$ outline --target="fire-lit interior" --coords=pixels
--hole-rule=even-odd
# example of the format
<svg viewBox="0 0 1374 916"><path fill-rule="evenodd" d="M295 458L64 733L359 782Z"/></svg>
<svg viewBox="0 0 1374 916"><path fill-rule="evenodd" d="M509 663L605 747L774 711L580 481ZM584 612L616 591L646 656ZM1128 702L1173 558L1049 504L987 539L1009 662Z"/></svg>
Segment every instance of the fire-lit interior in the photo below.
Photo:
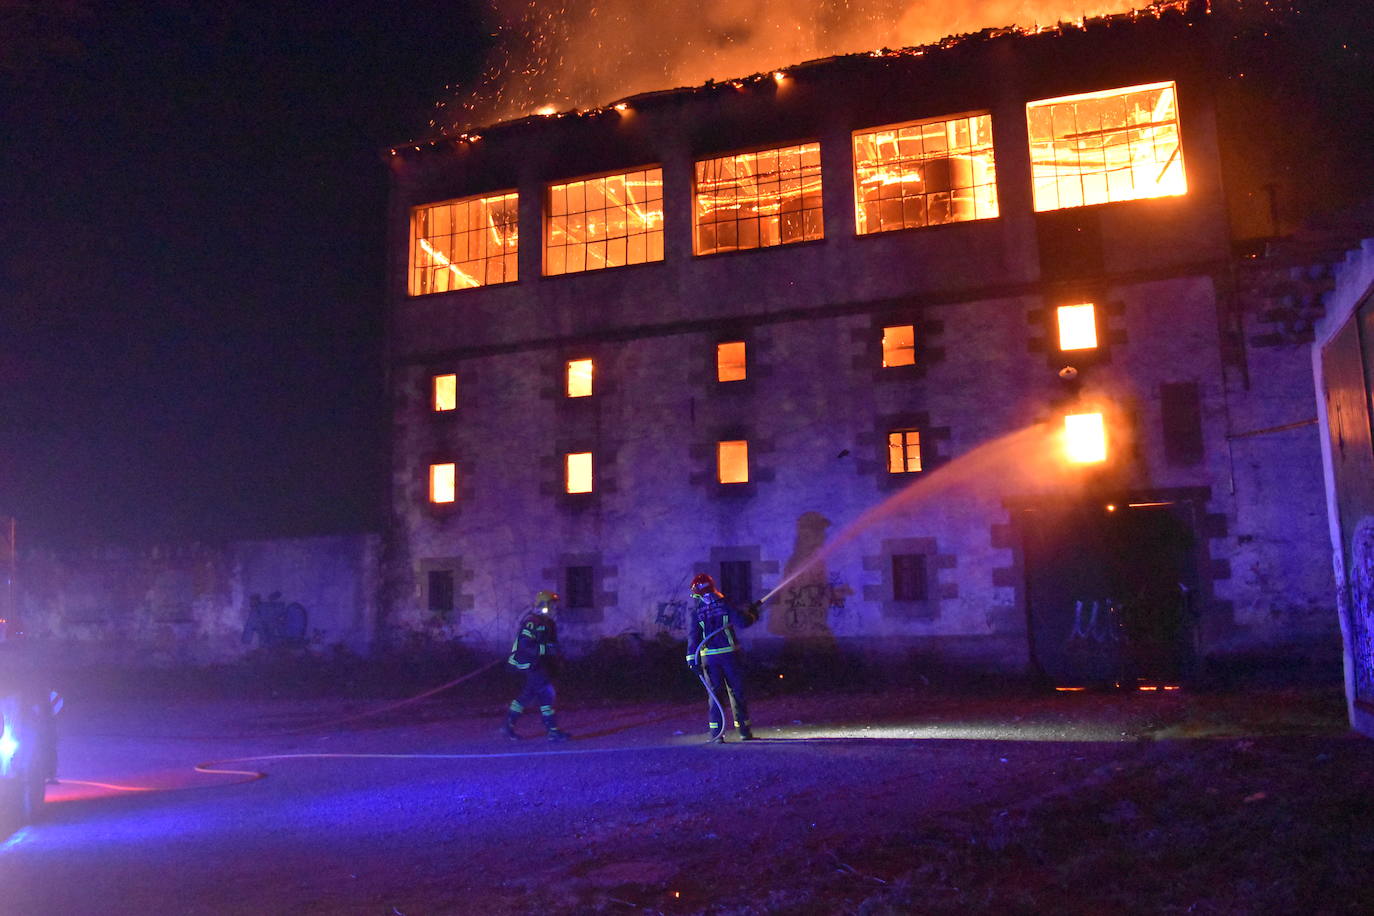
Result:
<svg viewBox="0 0 1374 916"><path fill-rule="evenodd" d="M588 452L567 453L566 458L565 486L568 493L590 493L593 489L593 466L592 453Z"/></svg>
<svg viewBox="0 0 1374 916"><path fill-rule="evenodd" d="M433 377L432 407L435 412L453 411L457 408L457 377L455 373L437 375Z"/></svg>
<svg viewBox="0 0 1374 916"><path fill-rule="evenodd" d="M726 382L744 380L747 372L746 365L746 343L741 341L718 343L717 348L717 378L719 382Z"/></svg>
<svg viewBox="0 0 1374 916"><path fill-rule="evenodd" d="M999 216L990 114L975 114L957 117L905 123L855 133L853 137L856 230L859 235L905 228L912 228Z"/></svg>
<svg viewBox="0 0 1374 916"><path fill-rule="evenodd" d="M914 340L914 326L908 325L887 327L883 328L882 349L883 353L882 364L884 368L915 365Z"/></svg>
<svg viewBox="0 0 1374 916"><path fill-rule="evenodd" d="M663 178L661 169L656 167L553 185L549 186L545 225L544 275L556 275L664 260Z"/></svg>
<svg viewBox="0 0 1374 916"><path fill-rule="evenodd" d="M1106 432L1103 414L1099 412L1066 415L1064 419L1064 446L1066 459L1072 464L1090 464L1104 462L1107 456Z"/></svg>
<svg viewBox="0 0 1374 916"><path fill-rule="evenodd" d="M430 465L429 482L429 498L431 503L438 504L454 503L456 496L456 465L452 463L437 463Z"/></svg>
<svg viewBox="0 0 1374 916"><path fill-rule="evenodd" d="M746 440L735 440L731 441L720 441L717 448L718 480L723 484L747 483L749 479L748 456L748 444Z"/></svg>
<svg viewBox="0 0 1374 916"><path fill-rule="evenodd" d="M1175 83L1163 82L1037 101L1026 105L1032 165L1034 209L1040 211L1139 199L1183 195L1188 191L1182 152Z"/></svg>
<svg viewBox="0 0 1374 916"><path fill-rule="evenodd" d="M823 238L822 185L819 142L738 154L698 161L695 165L694 250L697 255L774 246Z"/></svg>
<svg viewBox="0 0 1374 916"><path fill-rule="evenodd" d="M593 392L593 377L594 365L592 359L577 359L568 361L566 365L566 395L571 398L590 396Z"/></svg>
<svg viewBox="0 0 1374 916"><path fill-rule="evenodd" d="M1059 336L1059 350L1066 351L1092 349L1098 346L1095 307L1091 302L1081 304L1061 306L1057 308L1057 320Z"/></svg>
<svg viewBox="0 0 1374 916"><path fill-rule="evenodd" d="M922 470L920 448L920 435L918 430L899 430L890 432L888 438L888 471L893 474L918 472Z"/></svg>
<svg viewBox="0 0 1374 916"><path fill-rule="evenodd" d="M514 192L444 202L415 208L412 213L409 293L414 296L516 281L518 245L518 195Z"/></svg>

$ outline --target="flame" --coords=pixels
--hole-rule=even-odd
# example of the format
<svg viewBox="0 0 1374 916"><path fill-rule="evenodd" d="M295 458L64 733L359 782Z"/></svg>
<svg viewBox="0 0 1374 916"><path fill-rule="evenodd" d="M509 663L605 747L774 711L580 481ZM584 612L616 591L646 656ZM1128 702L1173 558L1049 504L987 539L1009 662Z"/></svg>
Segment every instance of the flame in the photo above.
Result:
<svg viewBox="0 0 1374 916"><path fill-rule="evenodd" d="M1015 28L1029 33L1098 16L1147 11L1148 0L936 0L705 0L691 4L662 0L491 0L497 43L478 82L436 105L453 122L434 125L445 131L521 117L534 110L542 115L597 106L644 92L716 81L730 84L743 74L761 74L763 79L785 79L784 65L853 52L883 56L889 49L916 46L986 29Z"/></svg>

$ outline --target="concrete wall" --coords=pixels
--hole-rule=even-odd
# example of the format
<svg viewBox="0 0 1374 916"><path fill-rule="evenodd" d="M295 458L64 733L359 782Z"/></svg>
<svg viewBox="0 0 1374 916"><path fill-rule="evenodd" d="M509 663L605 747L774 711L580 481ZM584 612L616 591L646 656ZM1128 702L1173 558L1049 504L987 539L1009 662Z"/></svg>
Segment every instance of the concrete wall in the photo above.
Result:
<svg viewBox="0 0 1374 916"><path fill-rule="evenodd" d="M282 603L300 603L307 615L304 645L318 650L340 645L361 654L370 648L377 595L378 539L371 534L237 543L221 548L193 545L133 550L113 547L66 553L32 550L20 555L16 604L30 638L63 647L69 661L126 664L197 664L232 660L258 647L260 640L242 641L252 596L280 592Z"/></svg>

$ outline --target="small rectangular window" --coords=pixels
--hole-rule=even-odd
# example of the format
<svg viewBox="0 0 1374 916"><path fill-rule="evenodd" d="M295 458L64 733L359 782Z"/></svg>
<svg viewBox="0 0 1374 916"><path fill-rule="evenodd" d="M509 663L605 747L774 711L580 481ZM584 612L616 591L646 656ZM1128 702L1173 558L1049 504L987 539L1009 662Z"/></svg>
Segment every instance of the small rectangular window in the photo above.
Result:
<svg viewBox="0 0 1374 916"><path fill-rule="evenodd" d="M717 376L719 382L725 382L742 380L746 379L746 345L744 341L723 342L717 345Z"/></svg>
<svg viewBox="0 0 1374 916"><path fill-rule="evenodd" d="M1195 381L1161 384L1161 414L1166 461L1172 466L1192 466L1201 462L1204 456L1204 445L1199 387Z"/></svg>
<svg viewBox="0 0 1374 916"><path fill-rule="evenodd" d="M922 470L920 447L920 432L915 430L901 430L888 433L888 471L894 474L918 472Z"/></svg>
<svg viewBox="0 0 1374 916"><path fill-rule="evenodd" d="M725 484L746 483L749 479L748 456L748 440L718 441L718 482Z"/></svg>
<svg viewBox="0 0 1374 916"><path fill-rule="evenodd" d="M441 374L433 377L432 392L432 409L436 412L452 411L456 409L457 403L457 374Z"/></svg>
<svg viewBox="0 0 1374 916"><path fill-rule="evenodd" d="M428 609L432 612L444 614L452 612L454 608L454 574L452 570L430 570L427 577Z"/></svg>
<svg viewBox="0 0 1374 916"><path fill-rule="evenodd" d="M565 572L566 581L567 607L573 609L583 609L595 607L594 584L594 567L585 565L566 567Z"/></svg>
<svg viewBox="0 0 1374 916"><path fill-rule="evenodd" d="M895 601L915 602L928 600L927 568L924 554L893 554L892 559L892 575L893 597Z"/></svg>
<svg viewBox="0 0 1374 916"><path fill-rule="evenodd" d="M1163 82L1038 101L1026 105L1032 169L1034 210L1043 211L1138 199L1184 195L1188 189L1182 153L1175 83Z"/></svg>
<svg viewBox="0 0 1374 916"><path fill-rule="evenodd" d="M720 588L727 602L737 607L753 602L752 565L750 561L721 561L720 566Z"/></svg>
<svg viewBox="0 0 1374 916"><path fill-rule="evenodd" d="M566 493L589 493L593 491L593 462L592 453L588 452L581 453L567 453L566 458Z"/></svg>
<svg viewBox="0 0 1374 916"><path fill-rule="evenodd" d="M990 114L972 115L896 124L853 134L856 231L860 235L905 228L925 227L959 221L993 218L999 215Z"/></svg>
<svg viewBox="0 0 1374 916"><path fill-rule="evenodd" d="M694 231L694 253L700 255L789 244L823 238L822 179L819 142L705 159L695 163Z"/></svg>
<svg viewBox="0 0 1374 916"><path fill-rule="evenodd" d="M518 279L518 196L515 192L442 202L415 208L411 216L411 230L409 294L413 296L512 282Z"/></svg>
<svg viewBox="0 0 1374 916"><path fill-rule="evenodd" d="M569 398L592 396L593 391L593 360L589 359L569 360L566 365L566 393Z"/></svg>
<svg viewBox="0 0 1374 916"><path fill-rule="evenodd" d="M429 465L429 498L431 503L438 504L446 504L453 503L456 498L456 465L452 463L438 463Z"/></svg>
<svg viewBox="0 0 1374 916"><path fill-rule="evenodd" d="M1059 336L1059 350L1064 351L1082 350L1096 348L1098 344L1095 311L1095 306L1089 302L1082 304L1062 306L1057 308L1057 320Z"/></svg>
<svg viewBox="0 0 1374 916"><path fill-rule="evenodd" d="M882 342L883 355L882 364L884 368L915 365L914 338L914 325L884 327Z"/></svg>
<svg viewBox="0 0 1374 916"><path fill-rule="evenodd" d="M1106 436L1104 420L1102 413L1067 414L1064 419L1065 454L1069 463L1080 464L1100 463L1106 459Z"/></svg>
<svg viewBox="0 0 1374 916"><path fill-rule="evenodd" d="M544 272L549 276L664 260L664 222L662 169L658 167L550 185L545 223Z"/></svg>

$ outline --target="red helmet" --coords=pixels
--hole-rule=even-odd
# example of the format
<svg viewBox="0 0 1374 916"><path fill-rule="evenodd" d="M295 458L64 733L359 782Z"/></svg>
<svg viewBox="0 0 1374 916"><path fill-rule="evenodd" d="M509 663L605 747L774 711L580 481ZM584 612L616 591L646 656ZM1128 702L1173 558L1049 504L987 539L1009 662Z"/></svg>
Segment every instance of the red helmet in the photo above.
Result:
<svg viewBox="0 0 1374 916"><path fill-rule="evenodd" d="M695 596L702 596L716 592L716 587L714 579L709 574L701 573L695 576L691 583L691 594Z"/></svg>

